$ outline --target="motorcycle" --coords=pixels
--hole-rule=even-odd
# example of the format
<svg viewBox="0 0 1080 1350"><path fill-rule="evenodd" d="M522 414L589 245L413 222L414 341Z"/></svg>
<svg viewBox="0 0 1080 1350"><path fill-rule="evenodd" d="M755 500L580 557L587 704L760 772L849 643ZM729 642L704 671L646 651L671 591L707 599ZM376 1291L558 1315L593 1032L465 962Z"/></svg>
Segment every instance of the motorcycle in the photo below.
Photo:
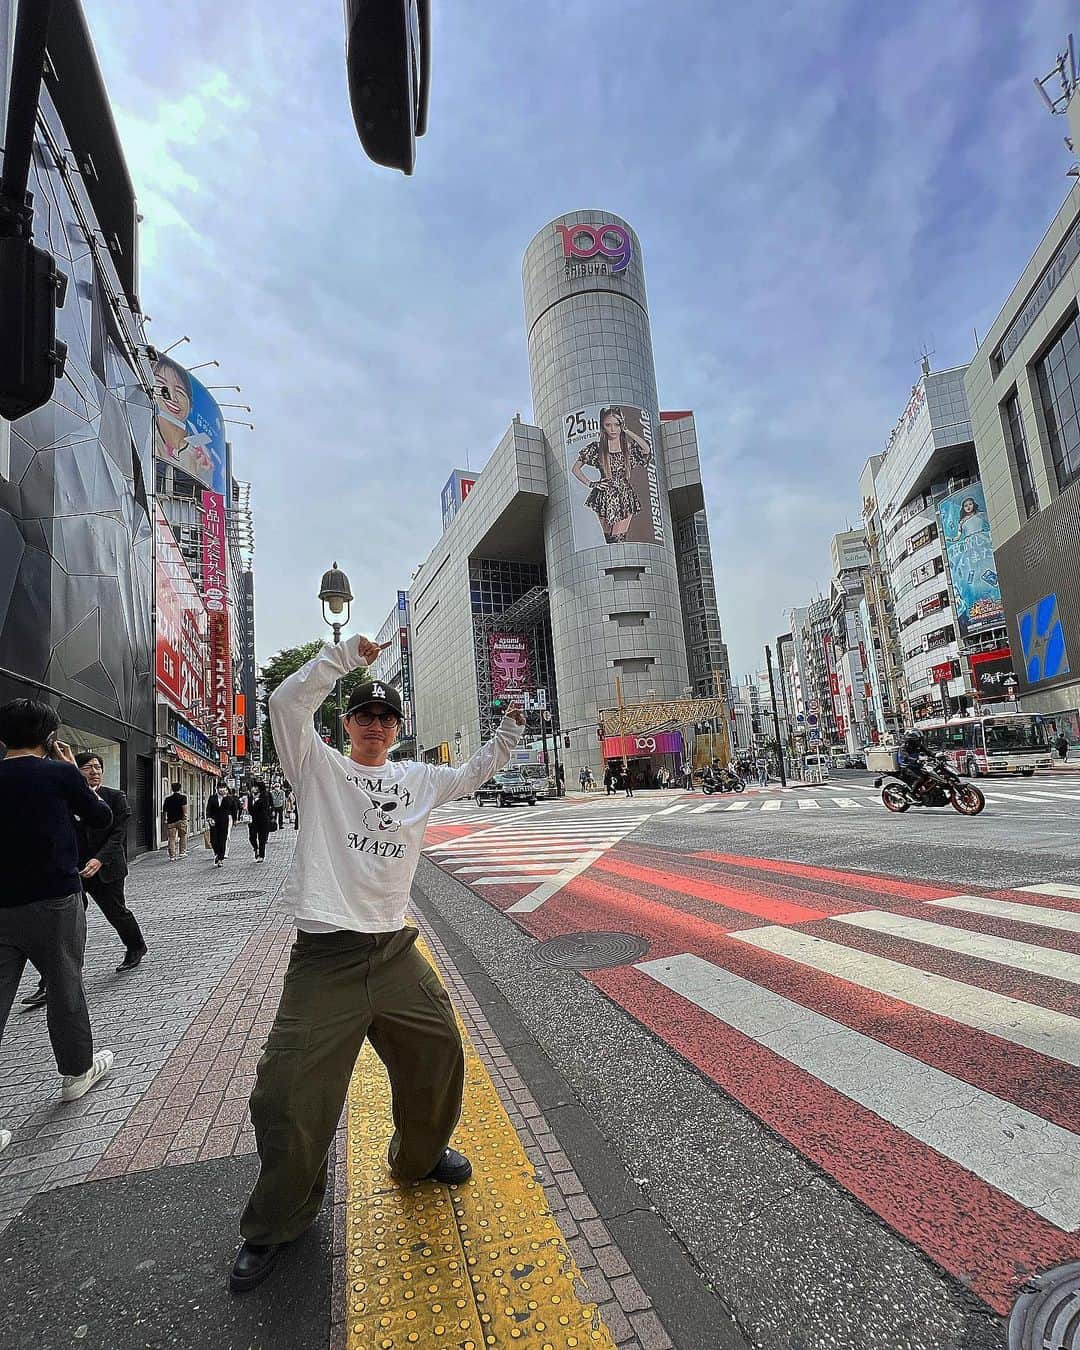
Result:
<svg viewBox="0 0 1080 1350"><path fill-rule="evenodd" d="M702 783L703 792L707 795L729 791L739 793L745 791L745 783L741 777L729 771L723 770L719 775L715 775L710 771L703 776Z"/></svg>
<svg viewBox="0 0 1080 1350"><path fill-rule="evenodd" d="M979 787L966 781L950 767L945 754L938 754L933 761L933 767L924 766L929 779L917 791L895 771L874 779L874 787L881 788L882 802L891 812L904 813L914 806L939 807L950 805L960 814L974 817L985 808L985 797Z"/></svg>

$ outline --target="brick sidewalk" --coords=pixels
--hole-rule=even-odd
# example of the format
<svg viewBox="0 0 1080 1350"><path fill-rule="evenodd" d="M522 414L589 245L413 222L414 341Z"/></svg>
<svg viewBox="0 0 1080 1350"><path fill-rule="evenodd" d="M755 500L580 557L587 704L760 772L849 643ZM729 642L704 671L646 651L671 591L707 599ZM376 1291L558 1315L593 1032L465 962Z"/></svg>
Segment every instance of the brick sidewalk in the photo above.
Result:
<svg viewBox="0 0 1080 1350"><path fill-rule="evenodd" d="M124 948L92 902L89 906L85 980L96 1048L115 1051L114 1073L79 1101L62 1105L43 1010L21 1014L15 1004L0 1047L0 1124L13 1131L13 1141L0 1156L0 1229L7 1225L34 1194L96 1176L117 1175L121 1155L139 1168L254 1149L253 1142L239 1140L258 1051L277 999L276 968L291 939L291 926L269 910L292 857L293 831L271 834L266 863L254 863L243 826L234 834L226 866L216 870L200 836L193 835L186 858L170 863L164 852L139 858L133 865L127 888L129 905L140 921L150 952L136 971L116 973ZM166 1103L178 1129L171 1135L151 1131ZM37 977L29 967L18 997L32 990ZM241 1006L247 993L258 994L259 1002ZM137 1135L140 1147L127 1151Z"/></svg>

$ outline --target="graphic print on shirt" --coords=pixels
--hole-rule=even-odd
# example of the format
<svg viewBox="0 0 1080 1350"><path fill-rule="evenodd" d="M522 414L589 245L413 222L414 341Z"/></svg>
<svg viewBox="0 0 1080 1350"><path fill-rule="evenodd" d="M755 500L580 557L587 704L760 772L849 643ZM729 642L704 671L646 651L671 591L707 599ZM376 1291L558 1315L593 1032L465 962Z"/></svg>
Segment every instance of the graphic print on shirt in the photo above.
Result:
<svg viewBox="0 0 1080 1350"><path fill-rule="evenodd" d="M348 847L380 857L405 858L407 851L406 843L370 837L374 834L394 833L402 828L402 821L394 816L399 804L396 800L380 802L373 799L372 804L364 813L363 822L365 830L372 833L350 832L347 837Z"/></svg>
<svg viewBox="0 0 1080 1350"><path fill-rule="evenodd" d="M401 828L401 822L392 814L396 809L398 804L395 800L380 804L376 801L365 813L363 818L365 829L374 832L395 832Z"/></svg>

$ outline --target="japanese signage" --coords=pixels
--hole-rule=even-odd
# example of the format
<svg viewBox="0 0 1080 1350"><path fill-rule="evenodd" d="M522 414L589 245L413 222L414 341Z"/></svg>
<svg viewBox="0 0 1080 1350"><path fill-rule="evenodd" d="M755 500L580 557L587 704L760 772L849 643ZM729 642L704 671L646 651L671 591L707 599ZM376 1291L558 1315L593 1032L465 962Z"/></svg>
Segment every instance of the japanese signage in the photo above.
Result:
<svg viewBox="0 0 1080 1350"><path fill-rule="evenodd" d="M228 613L221 611L212 611L209 617L210 639L210 715L213 743L226 760L231 748L232 734L232 679Z"/></svg>
<svg viewBox="0 0 1080 1350"><path fill-rule="evenodd" d="M975 483L943 499L938 507L944 550L952 582L958 626L962 638L1006 625L983 487Z"/></svg>
<svg viewBox="0 0 1080 1350"><path fill-rule="evenodd" d="M492 696L502 696L508 694L521 694L532 687L531 666L526 636L519 634L496 633L489 636L489 653Z"/></svg>
<svg viewBox="0 0 1080 1350"><path fill-rule="evenodd" d="M956 676L955 663L951 660L931 666L931 679L933 683L937 684L946 683Z"/></svg>
<svg viewBox="0 0 1080 1350"><path fill-rule="evenodd" d="M174 739L205 760L212 761L215 757L214 746L206 735L170 710L168 722L169 733Z"/></svg>
<svg viewBox="0 0 1080 1350"><path fill-rule="evenodd" d="M220 493L205 490L202 494L203 521L202 534L202 570L203 592L207 610L211 612L224 612L227 608L228 595L227 588L226 522L224 498Z"/></svg>
<svg viewBox="0 0 1080 1350"><path fill-rule="evenodd" d="M235 695L235 709L233 733L233 751L234 757L239 759L244 758L247 752L246 721L246 695L238 691Z"/></svg>
<svg viewBox="0 0 1080 1350"><path fill-rule="evenodd" d="M156 686L172 706L186 718L197 723L203 720L207 713L205 683L208 638L206 610L168 523L159 505L155 502L155 584L157 617L156 636Z"/></svg>
<svg viewBox="0 0 1080 1350"><path fill-rule="evenodd" d="M1011 650L1006 646L989 651L979 652L971 654L970 661L973 687L977 697L982 700L987 701L1009 697L1009 690L1006 686L1006 681L1014 677Z"/></svg>
<svg viewBox="0 0 1080 1350"><path fill-rule="evenodd" d="M571 497L571 515L575 552L622 542L664 544L665 532L659 477L653 446L652 420L648 410L630 405L590 404L567 413L562 417L564 445Z"/></svg>

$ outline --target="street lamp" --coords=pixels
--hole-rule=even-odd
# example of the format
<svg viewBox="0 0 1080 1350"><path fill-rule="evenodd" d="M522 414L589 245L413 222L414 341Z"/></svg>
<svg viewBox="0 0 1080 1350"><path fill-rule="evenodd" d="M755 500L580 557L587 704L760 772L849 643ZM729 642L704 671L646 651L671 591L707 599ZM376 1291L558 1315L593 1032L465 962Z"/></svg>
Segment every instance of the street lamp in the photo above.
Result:
<svg viewBox="0 0 1080 1350"><path fill-rule="evenodd" d="M336 560L331 569L324 573L319 593L324 621L332 627L334 644L339 644L342 627L348 624L353 596L347 575L339 569ZM341 684L340 677L335 684L335 693L337 716L335 720L335 745L340 754L344 752L344 736L342 715Z"/></svg>

